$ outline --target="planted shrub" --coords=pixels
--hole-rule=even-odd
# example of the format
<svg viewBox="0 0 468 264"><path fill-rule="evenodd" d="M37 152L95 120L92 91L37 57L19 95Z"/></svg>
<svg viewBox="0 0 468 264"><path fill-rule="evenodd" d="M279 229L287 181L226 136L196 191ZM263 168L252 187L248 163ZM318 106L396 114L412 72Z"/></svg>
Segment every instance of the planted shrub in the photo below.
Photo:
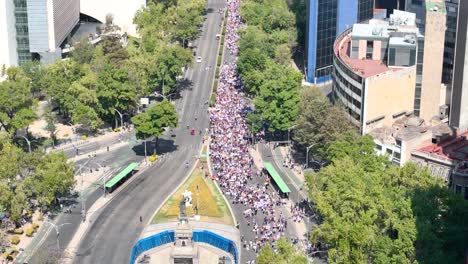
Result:
<svg viewBox="0 0 468 264"><path fill-rule="evenodd" d="M20 240L20 237L16 235L15 235L13 236L12 236L10 240L11 244L15 245L19 244Z"/></svg>
<svg viewBox="0 0 468 264"><path fill-rule="evenodd" d="M31 237L32 237L35 230L33 227L28 227L30 228L27 228L25 232L26 236Z"/></svg>

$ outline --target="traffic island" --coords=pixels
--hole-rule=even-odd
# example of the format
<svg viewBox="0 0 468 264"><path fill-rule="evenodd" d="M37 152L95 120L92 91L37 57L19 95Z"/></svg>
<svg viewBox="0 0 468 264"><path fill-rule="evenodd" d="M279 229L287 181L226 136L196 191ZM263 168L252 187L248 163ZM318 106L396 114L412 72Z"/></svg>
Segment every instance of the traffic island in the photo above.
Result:
<svg viewBox="0 0 468 264"><path fill-rule="evenodd" d="M180 202L183 198L183 193L187 190L192 193L192 206L187 207L187 215L195 220L197 215L201 216L198 220L205 222L212 222L230 225L234 225L233 217L221 193L209 176L208 168L207 168L206 164L198 161L190 176L185 181L165 202L156 213L151 222L151 224L170 222L177 222L180 213L179 206Z"/></svg>

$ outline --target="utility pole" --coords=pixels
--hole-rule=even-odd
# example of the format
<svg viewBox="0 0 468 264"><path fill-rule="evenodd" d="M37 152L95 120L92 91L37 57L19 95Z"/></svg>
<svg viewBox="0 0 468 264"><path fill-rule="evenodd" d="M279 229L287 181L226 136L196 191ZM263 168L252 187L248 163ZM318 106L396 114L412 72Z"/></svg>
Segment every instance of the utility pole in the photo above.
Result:
<svg viewBox="0 0 468 264"><path fill-rule="evenodd" d="M30 154L31 152L31 143L28 139L28 138L24 136L19 136L21 137L25 139L25 140L28 145L28 148Z"/></svg>
<svg viewBox="0 0 468 264"><path fill-rule="evenodd" d="M52 226L55 230L57 235L56 240L57 238L57 249L60 250L60 245L59 234L60 236L59 228L60 228L65 225L72 224L70 223L66 223L59 225L57 225L49 221L44 221L45 224L48 224Z"/></svg>
<svg viewBox="0 0 468 264"><path fill-rule="evenodd" d="M196 187L197 201L197 215L200 215L199 210L200 210L199 207L199 186L198 183Z"/></svg>
<svg viewBox="0 0 468 264"><path fill-rule="evenodd" d="M306 148L306 168L308 168L309 158L309 152L310 148L311 148L317 143L315 143L311 145Z"/></svg>
<svg viewBox="0 0 468 264"><path fill-rule="evenodd" d="M116 109L114 110L119 114L121 121L121 126L123 129L123 116L121 112Z"/></svg>

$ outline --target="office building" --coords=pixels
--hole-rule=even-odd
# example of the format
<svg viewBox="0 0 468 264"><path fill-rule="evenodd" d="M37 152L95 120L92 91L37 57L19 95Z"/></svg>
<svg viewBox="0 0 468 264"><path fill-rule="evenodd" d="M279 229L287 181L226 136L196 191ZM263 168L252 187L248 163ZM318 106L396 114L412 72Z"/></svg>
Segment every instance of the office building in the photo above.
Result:
<svg viewBox="0 0 468 264"><path fill-rule="evenodd" d="M460 5L458 11L458 19L456 37L457 35L455 50L455 56L452 87L451 95L449 124L454 127L463 130L468 130L468 67L467 63L468 59L467 55L468 47L467 37L468 31L467 22L468 24L468 2L464 1L460 1Z"/></svg>
<svg viewBox="0 0 468 264"><path fill-rule="evenodd" d="M67 37L79 21L79 0L27 0L27 9L29 37L29 47L31 54L42 61L40 62L47 64L61 58L61 50L60 45L65 41Z"/></svg>
<svg viewBox="0 0 468 264"><path fill-rule="evenodd" d="M331 80L331 76L333 57L333 43L337 36L346 29L351 27L355 23L373 18L373 0L308 0L308 18L306 34L306 78L309 83L322 83Z"/></svg>
<svg viewBox="0 0 468 264"><path fill-rule="evenodd" d="M405 0L375 0L375 8L378 9L386 9L388 14L392 14L394 9L400 10L404 10L405 6Z"/></svg>
<svg viewBox="0 0 468 264"><path fill-rule="evenodd" d="M425 20L424 27L419 27L420 31L424 36L424 44L420 46L419 53L417 57L417 78L415 95L414 112L417 115L427 121L431 120L434 116L440 116L441 106L445 104L446 87L442 85L442 72L444 45L446 22L446 12L445 5L443 0L426 1L424 13Z"/></svg>
<svg viewBox="0 0 468 264"><path fill-rule="evenodd" d="M137 11L146 5L147 0L135 0L131 1L125 0L80 0L80 11L81 13L93 18L100 22L104 24L106 21L106 16L111 15L113 18L113 23L120 27L121 31L126 33L129 35L136 36L137 34L136 26L133 22L134 17Z"/></svg>
<svg viewBox="0 0 468 264"><path fill-rule="evenodd" d="M57 59L61 58L61 51L60 46L71 32L79 20L79 0L4 0L0 7L0 36L2 40L0 54L0 64L6 67L19 65L32 59L37 59L44 63L50 63Z"/></svg>
<svg viewBox="0 0 468 264"><path fill-rule="evenodd" d="M415 24L415 16L411 13L396 10L389 21L379 20L370 20L368 24L356 24L338 37L334 44L333 79L333 101L342 103L350 119L360 130L362 134L367 133L376 127L385 126L391 126L396 119L409 114L413 111L416 77L416 57L420 43L416 40L422 38Z"/></svg>
<svg viewBox="0 0 468 264"><path fill-rule="evenodd" d="M417 24L424 33L426 14L426 10L428 10L428 6L432 6L438 3L440 7L445 1L446 22L445 41L444 56L443 61L442 82L450 88L452 80L453 71L454 51L456 36L456 31L458 7L460 0L442 0L438 1L430 0L407 0L405 8L406 11L416 13L417 17ZM449 98L450 91L448 89L447 93Z"/></svg>
<svg viewBox="0 0 468 264"><path fill-rule="evenodd" d="M7 68L12 65L17 65L18 57L17 51L17 47L15 21L15 15L14 11L15 7L13 1L2 1L0 4L0 67Z"/></svg>

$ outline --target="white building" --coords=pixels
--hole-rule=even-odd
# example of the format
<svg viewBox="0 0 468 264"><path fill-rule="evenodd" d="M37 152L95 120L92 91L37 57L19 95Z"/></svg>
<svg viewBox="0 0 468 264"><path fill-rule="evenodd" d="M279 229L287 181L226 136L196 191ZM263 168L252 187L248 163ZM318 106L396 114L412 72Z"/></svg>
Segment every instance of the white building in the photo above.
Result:
<svg viewBox="0 0 468 264"><path fill-rule="evenodd" d="M61 58L61 51L60 46L75 26L79 21L79 0L27 0L27 9L30 44L30 52L39 54L41 62L48 63L52 62L55 60Z"/></svg>
<svg viewBox="0 0 468 264"><path fill-rule="evenodd" d="M0 2L0 67L4 66L7 68L12 65L17 65L18 63L17 45L16 36L15 19L14 12L15 6L14 8L13 0L5 0Z"/></svg>
<svg viewBox="0 0 468 264"><path fill-rule="evenodd" d="M2 0L0 3L0 64L7 67L17 65L35 58L44 63L50 63L57 59L61 58L61 51L60 46L70 33L79 21L79 16L80 4L79 0Z"/></svg>
<svg viewBox="0 0 468 264"><path fill-rule="evenodd" d="M121 28L122 31L130 35L137 36L136 27L133 22L134 17L137 11L142 8L146 6L146 0L135 0L131 1L125 0L81 0L80 7L80 12L97 20L102 23L106 23L106 16L110 13L113 17L113 23Z"/></svg>

